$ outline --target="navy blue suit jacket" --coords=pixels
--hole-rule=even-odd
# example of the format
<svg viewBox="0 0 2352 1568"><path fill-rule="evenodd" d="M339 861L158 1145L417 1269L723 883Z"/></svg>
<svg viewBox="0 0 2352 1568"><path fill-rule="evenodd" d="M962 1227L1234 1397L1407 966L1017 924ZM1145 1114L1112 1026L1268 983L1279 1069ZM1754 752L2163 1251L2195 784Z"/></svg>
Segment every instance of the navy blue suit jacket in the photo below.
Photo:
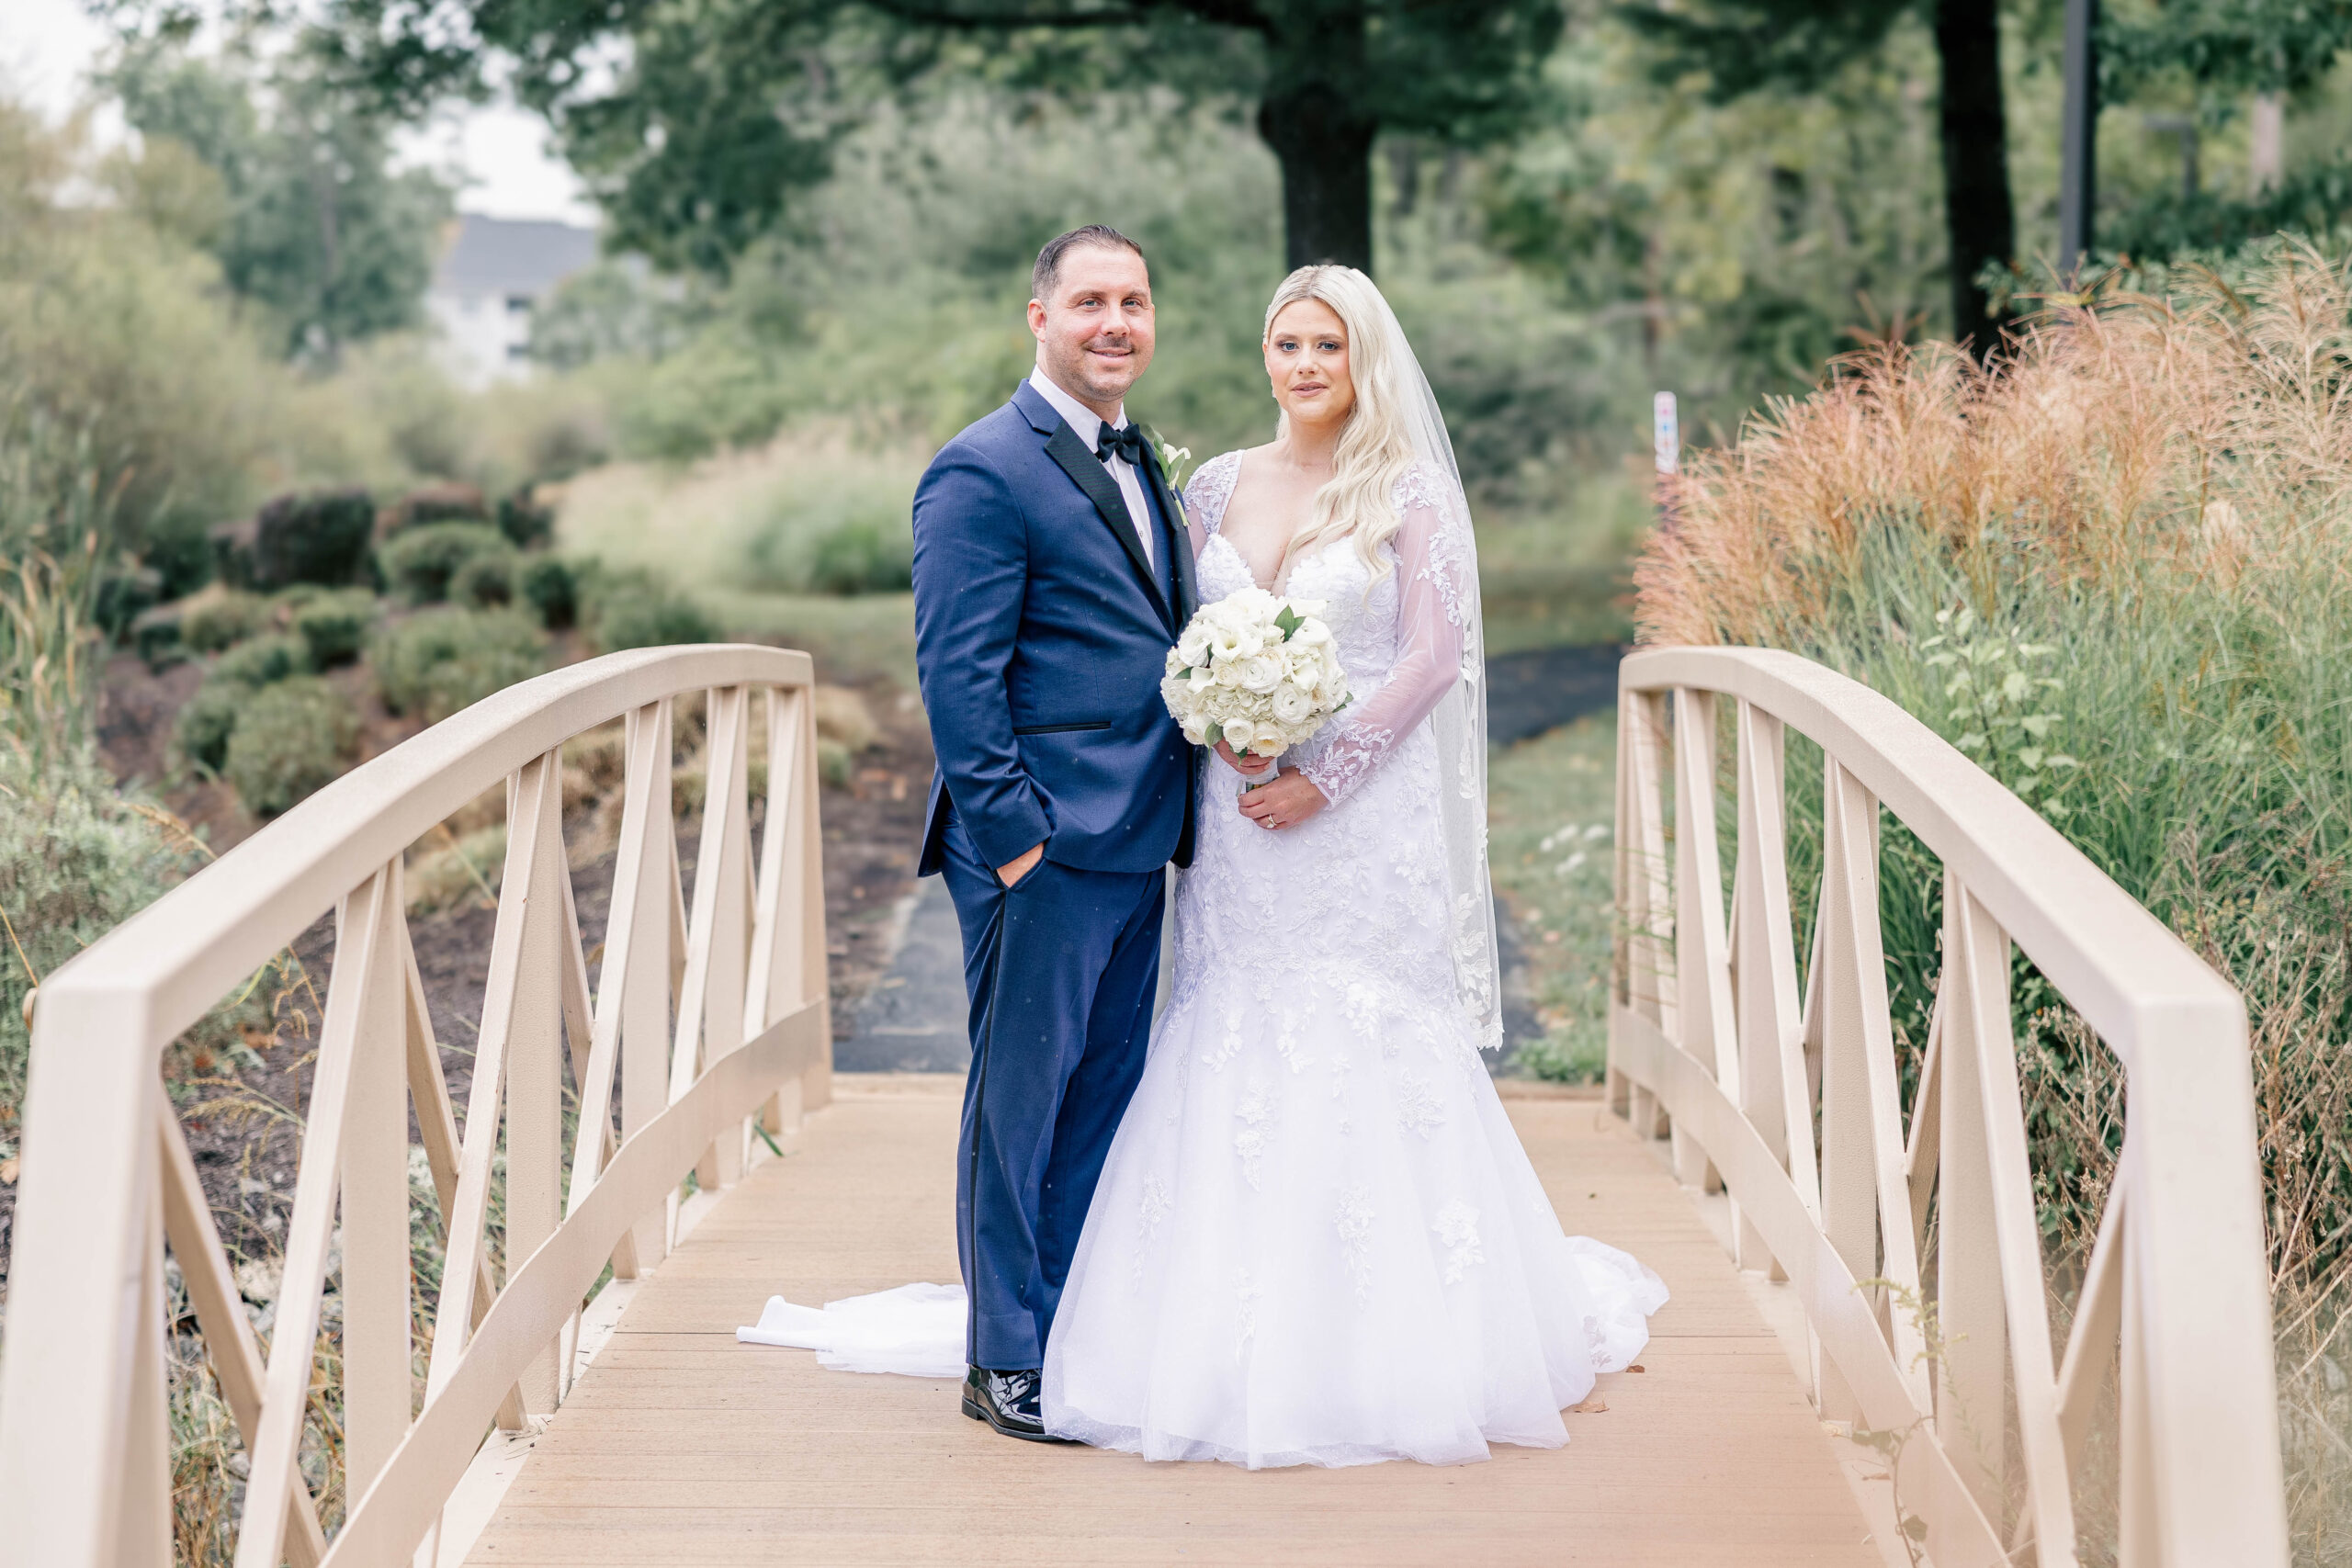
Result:
<svg viewBox="0 0 2352 1568"><path fill-rule="evenodd" d="M1092 451L1025 379L1010 402L966 429L938 454L919 486L912 509L918 674L937 756L918 874L941 868L941 835L952 809L989 865L1004 865L1041 842L1051 861L1088 871L1144 872L1191 860L1196 750L1186 742L1159 694L1167 651L1197 605L1193 564L1177 502L1152 463L1143 465L1157 563L1148 563L1116 483Z"/></svg>

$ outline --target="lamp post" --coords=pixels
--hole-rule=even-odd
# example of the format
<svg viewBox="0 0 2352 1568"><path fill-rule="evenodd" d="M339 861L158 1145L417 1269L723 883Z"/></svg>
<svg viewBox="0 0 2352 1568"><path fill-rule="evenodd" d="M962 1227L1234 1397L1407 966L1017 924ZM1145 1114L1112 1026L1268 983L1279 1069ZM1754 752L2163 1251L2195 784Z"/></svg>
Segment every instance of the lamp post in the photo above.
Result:
<svg viewBox="0 0 2352 1568"><path fill-rule="evenodd" d="M2060 205L2059 265L2062 275L2072 276L2086 262L2093 243L2096 193L2096 148L2098 99L2097 46L2098 0L2065 0L2063 54L2062 169Z"/></svg>

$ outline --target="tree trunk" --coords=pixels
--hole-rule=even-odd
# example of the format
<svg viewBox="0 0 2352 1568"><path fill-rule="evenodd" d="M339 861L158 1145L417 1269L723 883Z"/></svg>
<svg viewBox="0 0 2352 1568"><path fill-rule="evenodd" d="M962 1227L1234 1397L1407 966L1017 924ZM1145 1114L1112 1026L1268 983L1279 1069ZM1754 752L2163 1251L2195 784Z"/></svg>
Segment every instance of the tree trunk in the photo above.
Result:
<svg viewBox="0 0 2352 1568"><path fill-rule="evenodd" d="M1365 19L1363 0L1307 0L1284 8L1284 24L1268 37L1270 80L1257 114L1260 133L1279 162L1283 179L1286 262L1291 268L1320 263L1340 263L1371 273L1373 257L1371 154L1379 126L1365 86Z"/></svg>
<svg viewBox="0 0 2352 1568"><path fill-rule="evenodd" d="M1282 172L1286 263L1291 268L1320 263L1341 263L1371 274L1373 258L1371 154L1377 130L1377 120L1311 86L1302 92L1269 96L1260 104L1259 123L1261 136L1277 157Z"/></svg>
<svg viewBox="0 0 2352 1568"><path fill-rule="evenodd" d="M2008 263L2015 251L2014 212L2007 162L2004 98L2000 71L1997 0L1939 0L1935 30L1941 68L1940 125L1954 337L1982 359L1999 346L2001 321L1988 310L1988 295L1975 279L1987 262Z"/></svg>

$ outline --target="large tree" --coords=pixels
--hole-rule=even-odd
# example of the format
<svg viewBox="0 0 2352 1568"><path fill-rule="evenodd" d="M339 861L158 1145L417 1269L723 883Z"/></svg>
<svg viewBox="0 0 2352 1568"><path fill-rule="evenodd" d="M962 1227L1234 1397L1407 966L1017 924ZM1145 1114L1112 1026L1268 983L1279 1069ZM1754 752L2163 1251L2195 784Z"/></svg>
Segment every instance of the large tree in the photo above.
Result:
<svg viewBox="0 0 2352 1568"><path fill-rule="evenodd" d="M1672 10L1646 0L1619 11L1633 26L1664 46L1661 63L1671 71L1697 63L1709 72L1713 95L1725 100L1762 89L1808 90L1863 51L1878 48L1899 18L1918 14L1932 28L1940 64L1939 112L1952 332L1983 356L1998 344L2000 323L1978 278L1988 263L2008 263L2015 253L2015 216L2007 157L2005 106L1999 55L1999 0L1724 0Z"/></svg>
<svg viewBox="0 0 2352 1568"><path fill-rule="evenodd" d="M1281 166L1289 262L1340 261L1369 269L1373 261L1371 152L1384 130L1467 147L1510 134L1541 104L1541 68L1564 26L1560 0L326 0L310 12L341 73L409 110L499 79L549 118L613 216L616 239L668 259L716 268L788 217L793 194L825 176L833 141L879 94L949 71L1069 95L1169 86L1195 96L1238 95L1255 105L1256 127ZM191 0L96 0L124 13L154 15ZM1106 183L1132 175L1106 167Z"/></svg>
<svg viewBox="0 0 2352 1568"><path fill-rule="evenodd" d="M450 193L429 173L391 169L388 122L370 107L292 62L267 74L232 61L191 56L167 39L143 41L123 51L107 77L147 145L146 171L132 171L134 194L188 205L189 191L158 191L157 185L187 186L191 173L209 175L205 213L184 237L214 254L236 299L263 315L286 353L331 363L347 342L420 324L440 225L452 210Z"/></svg>

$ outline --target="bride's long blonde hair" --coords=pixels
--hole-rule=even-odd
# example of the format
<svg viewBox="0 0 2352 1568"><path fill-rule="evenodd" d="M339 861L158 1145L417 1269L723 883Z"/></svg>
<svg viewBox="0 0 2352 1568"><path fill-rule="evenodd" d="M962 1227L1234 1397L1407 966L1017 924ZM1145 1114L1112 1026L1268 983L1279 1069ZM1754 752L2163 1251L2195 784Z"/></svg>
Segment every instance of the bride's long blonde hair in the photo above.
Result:
<svg viewBox="0 0 2352 1568"><path fill-rule="evenodd" d="M1402 525L1393 499L1396 484L1416 459L1385 320L1386 314L1374 283L1362 272L1341 265L1315 265L1296 269L1280 284L1266 311L1263 338L1270 341L1273 321L1288 305L1310 299L1327 305L1339 316L1346 332L1354 403L1334 452L1333 475L1315 495L1308 526L1291 540L1284 558L1299 558L1327 540L1351 536L1375 582L1388 569L1378 552ZM1290 434L1286 412L1278 425L1278 439Z"/></svg>

